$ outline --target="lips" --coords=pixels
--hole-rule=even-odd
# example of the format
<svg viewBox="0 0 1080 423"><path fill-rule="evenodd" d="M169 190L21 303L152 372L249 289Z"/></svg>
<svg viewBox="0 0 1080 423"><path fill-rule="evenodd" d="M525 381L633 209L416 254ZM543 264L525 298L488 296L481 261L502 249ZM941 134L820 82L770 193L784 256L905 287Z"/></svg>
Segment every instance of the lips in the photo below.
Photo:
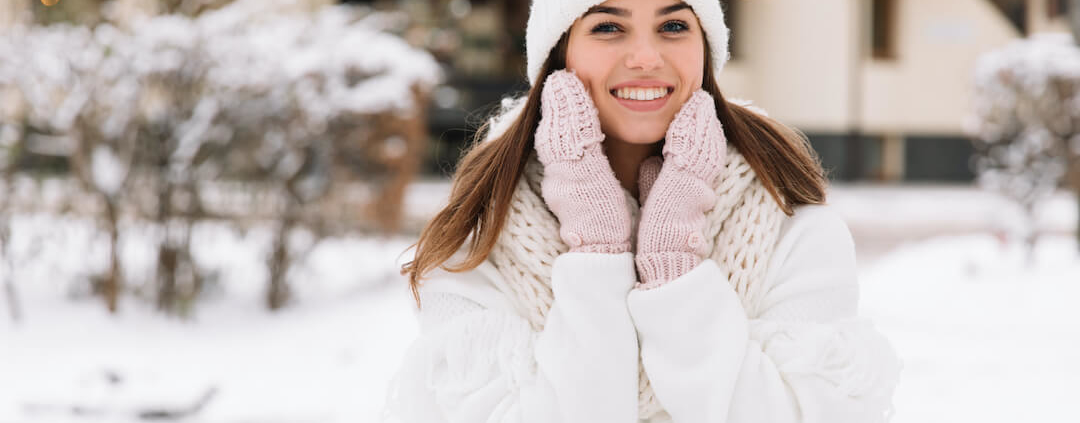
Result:
<svg viewBox="0 0 1080 423"><path fill-rule="evenodd" d="M634 112L652 112L663 108L671 97L670 91L669 94L657 99L644 101L625 99L613 96L619 104Z"/></svg>
<svg viewBox="0 0 1080 423"><path fill-rule="evenodd" d="M635 112L652 112L660 109L664 107L674 91L674 86L662 81L646 80L624 82L613 87L608 91L619 104L628 109ZM624 88L642 88L646 89L655 88L661 88L666 89L666 93L661 97L651 100L635 100L617 97L617 91Z"/></svg>
<svg viewBox="0 0 1080 423"><path fill-rule="evenodd" d="M630 80L611 87L610 90L617 90L623 88L657 88L662 87L669 88L669 90L675 88L673 84L658 80Z"/></svg>

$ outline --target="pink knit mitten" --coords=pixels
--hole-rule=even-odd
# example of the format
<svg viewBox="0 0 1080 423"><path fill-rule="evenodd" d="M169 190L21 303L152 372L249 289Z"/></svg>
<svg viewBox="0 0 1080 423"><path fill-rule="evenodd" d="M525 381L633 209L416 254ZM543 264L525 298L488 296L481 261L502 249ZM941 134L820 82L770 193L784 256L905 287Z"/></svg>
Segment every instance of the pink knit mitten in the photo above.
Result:
<svg viewBox="0 0 1080 423"><path fill-rule="evenodd" d="M541 95L541 119L535 135L535 147L540 161L544 164L545 174L542 183L542 194L548 206L560 222L560 237L576 252L621 253L630 251L631 220L624 193L603 151L601 142L605 137L601 130L598 112L584 86L574 73L562 70L551 74L545 81Z"/></svg>
<svg viewBox="0 0 1080 423"><path fill-rule="evenodd" d="M701 262L706 242L704 236L705 215L715 204L715 184L724 167L726 151L726 139L716 112L713 98L703 90L697 90L684 105L668 128L663 151L664 159L661 170L652 184L645 177L641 182L642 194L645 198L638 234L636 261L643 289L653 288L675 279L690 271ZM649 167L657 164L647 160L640 171L643 178L649 174Z"/></svg>
<svg viewBox="0 0 1080 423"><path fill-rule="evenodd" d="M639 166L639 175L638 180L639 192L638 201L643 206L653 185L658 177L662 168L663 160L661 156L651 156L643 161Z"/></svg>

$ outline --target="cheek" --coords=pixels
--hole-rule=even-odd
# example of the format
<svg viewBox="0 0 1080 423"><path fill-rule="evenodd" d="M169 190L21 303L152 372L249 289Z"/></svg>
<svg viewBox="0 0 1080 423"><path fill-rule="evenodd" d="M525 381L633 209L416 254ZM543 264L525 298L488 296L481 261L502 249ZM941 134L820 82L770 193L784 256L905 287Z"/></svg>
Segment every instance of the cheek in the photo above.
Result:
<svg viewBox="0 0 1080 423"><path fill-rule="evenodd" d="M704 44L700 43L688 43L672 47L674 48L669 52L670 57L677 57L681 59L677 60L669 60L668 63L670 63L678 75L681 82L688 91L692 92L702 87L704 76L705 57L704 56Z"/></svg>
<svg viewBox="0 0 1080 423"><path fill-rule="evenodd" d="M603 65L603 60L574 60L574 56L568 54L567 61L567 69L574 71L592 97L594 104L600 107L602 102L606 100L605 96L609 96L606 89L606 76L611 69Z"/></svg>
<svg viewBox="0 0 1080 423"><path fill-rule="evenodd" d="M604 86L604 77L611 68L605 64L606 62L600 54L590 54L580 49L576 51L568 51L567 60L567 68L574 71L587 88L591 90L595 88Z"/></svg>

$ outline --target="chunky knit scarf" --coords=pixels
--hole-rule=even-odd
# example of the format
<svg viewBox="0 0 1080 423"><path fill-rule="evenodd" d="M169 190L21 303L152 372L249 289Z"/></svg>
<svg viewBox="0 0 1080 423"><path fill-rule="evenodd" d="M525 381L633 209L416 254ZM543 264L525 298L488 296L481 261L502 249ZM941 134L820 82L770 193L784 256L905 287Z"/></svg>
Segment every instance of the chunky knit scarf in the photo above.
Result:
<svg viewBox="0 0 1080 423"><path fill-rule="evenodd" d="M767 291L764 285L765 272L786 215L773 199L737 149L728 147L726 168L717 191L717 203L707 215L706 229L708 257L714 260L728 275L727 280L739 295L749 319L760 315L761 300ZM570 250L559 237L559 223L547 207L541 195L543 167L534 154L529 160L517 185L502 232L488 259L503 277L495 287L505 294L536 330L542 329L553 300L551 281L552 264L559 255ZM639 414L642 419L648 419L663 410L655 398L647 376L642 367L639 391ZM639 212L637 202L627 192L627 200L637 223Z"/></svg>

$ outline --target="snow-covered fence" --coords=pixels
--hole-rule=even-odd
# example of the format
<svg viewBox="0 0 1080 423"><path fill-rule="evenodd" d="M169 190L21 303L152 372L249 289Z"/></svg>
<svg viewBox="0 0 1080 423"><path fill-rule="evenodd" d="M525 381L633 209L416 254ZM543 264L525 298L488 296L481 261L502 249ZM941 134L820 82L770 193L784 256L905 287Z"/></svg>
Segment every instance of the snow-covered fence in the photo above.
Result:
<svg viewBox="0 0 1080 423"><path fill-rule="evenodd" d="M978 62L975 81L975 109L968 126L968 131L975 139L976 152L975 165L979 182L987 188L998 191L1018 202L1029 217L1019 229L1019 235L1031 247L1037 236L1031 224L1034 205L1064 184L1071 185L1080 197L1080 51L1072 37L1066 34L1044 34L1015 42L999 50L987 54Z"/></svg>
<svg viewBox="0 0 1080 423"><path fill-rule="evenodd" d="M158 271L154 285L160 307L182 313L199 293L203 277L188 251L191 228L200 219L226 219L239 225L250 224L254 216L270 216L278 229L269 257L268 306L278 308L288 300L287 270L298 252L287 247L289 234L301 226L319 235L392 226L398 205L377 203L392 201L417 170L424 145L423 114L425 96L442 77L431 56L376 28L349 6L325 6L312 11L306 2L287 0L242 0L192 18L181 15L162 15L134 23L129 31L107 23L92 28L62 24L17 28L0 39L0 149L15 160L27 151L69 158L73 175L99 199L103 228L116 245L120 220L126 216L154 222L159 233ZM273 198L277 206L257 213L223 213L206 187L229 186L228 180ZM112 267L96 284L112 310L123 287L115 253ZM378 193L368 214L351 202L356 180ZM356 209L351 215L339 212L344 208Z"/></svg>

